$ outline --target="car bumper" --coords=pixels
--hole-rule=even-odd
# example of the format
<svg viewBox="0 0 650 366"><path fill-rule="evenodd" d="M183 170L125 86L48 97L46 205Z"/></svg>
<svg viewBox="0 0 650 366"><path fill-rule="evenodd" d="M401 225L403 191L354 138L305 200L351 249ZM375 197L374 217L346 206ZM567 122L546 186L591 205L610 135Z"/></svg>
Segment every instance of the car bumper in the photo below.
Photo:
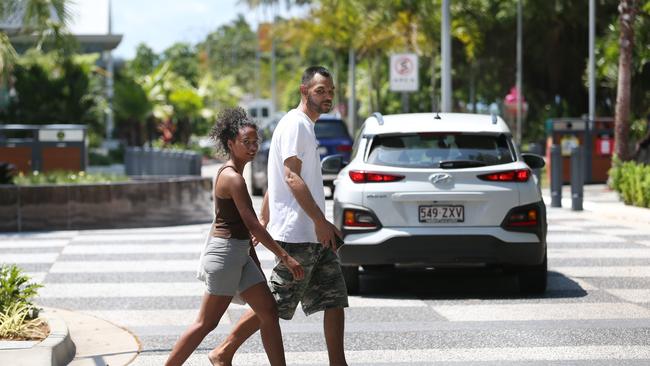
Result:
<svg viewBox="0 0 650 366"><path fill-rule="evenodd" d="M511 266L534 265L542 263L546 250L546 244L538 239L537 235L528 233L513 233L507 232L496 235L485 234L485 228L479 233L478 227L472 235L471 230L462 229L467 233L458 236L458 229L453 233L439 233L431 236L431 231L425 232L412 228L399 230L384 228L374 233L352 234L346 236L345 243L338 251L339 257L342 265L378 265L393 264L399 266L424 267L455 267L485 265L500 265ZM391 235L385 231L398 231L403 234L410 229L409 235ZM377 239L383 236L382 240L370 241L373 237ZM495 228L496 233L503 230Z"/></svg>

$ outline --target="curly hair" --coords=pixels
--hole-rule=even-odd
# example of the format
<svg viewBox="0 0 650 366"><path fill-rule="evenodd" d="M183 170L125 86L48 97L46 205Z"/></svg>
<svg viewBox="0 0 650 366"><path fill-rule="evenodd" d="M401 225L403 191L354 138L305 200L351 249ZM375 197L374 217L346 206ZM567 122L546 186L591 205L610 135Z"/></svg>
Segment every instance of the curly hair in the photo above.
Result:
<svg viewBox="0 0 650 366"><path fill-rule="evenodd" d="M216 143L217 152L219 155L226 156L230 155L230 150L228 146L228 141L236 139L240 130L246 127L250 127L258 131L258 126L253 120L249 118L245 110L239 106L234 108L227 108L223 110L218 114L215 125L212 128L208 136Z"/></svg>

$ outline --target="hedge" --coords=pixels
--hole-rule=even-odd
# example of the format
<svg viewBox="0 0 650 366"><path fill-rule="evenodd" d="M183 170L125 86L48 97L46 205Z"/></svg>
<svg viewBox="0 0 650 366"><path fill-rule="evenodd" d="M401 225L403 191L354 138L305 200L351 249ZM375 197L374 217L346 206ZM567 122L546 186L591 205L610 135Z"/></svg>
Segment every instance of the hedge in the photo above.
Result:
<svg viewBox="0 0 650 366"><path fill-rule="evenodd" d="M632 161L622 162L615 160L609 172L609 183L611 188L618 192L620 196L626 204L650 208L650 165L643 164Z"/></svg>

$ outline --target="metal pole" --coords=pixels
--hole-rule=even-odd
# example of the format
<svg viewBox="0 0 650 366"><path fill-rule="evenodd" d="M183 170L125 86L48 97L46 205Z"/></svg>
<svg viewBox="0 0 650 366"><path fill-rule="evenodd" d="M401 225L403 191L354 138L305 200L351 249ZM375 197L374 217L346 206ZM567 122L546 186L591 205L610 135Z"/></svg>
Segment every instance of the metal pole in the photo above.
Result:
<svg viewBox="0 0 650 366"><path fill-rule="evenodd" d="M272 109L270 112L270 116L274 115L277 108L276 80L276 44L274 34L276 22L277 14L277 7L272 5L271 4L273 14L271 36L271 91Z"/></svg>
<svg viewBox="0 0 650 366"><path fill-rule="evenodd" d="M450 0L443 0L441 12L442 13L441 34L441 54L442 58L441 69L441 112L452 112L452 106L451 69L451 47L450 24Z"/></svg>
<svg viewBox="0 0 650 366"><path fill-rule="evenodd" d="M595 72L595 0L589 0L589 52L588 69L589 101L588 99L589 108L588 117L585 126L585 140L584 144L585 148L585 182L592 182L592 142L595 117L595 101L596 95Z"/></svg>
<svg viewBox="0 0 650 366"><path fill-rule="evenodd" d="M409 113L410 106L409 103L410 102L409 97L409 93L407 92L402 92L402 112L405 113Z"/></svg>
<svg viewBox="0 0 650 366"><path fill-rule="evenodd" d="M551 147L551 165L550 169L551 175L550 179L551 197L551 207L562 207L562 191L563 177L562 162L561 149L559 145L553 144Z"/></svg>
<svg viewBox="0 0 650 366"><path fill-rule="evenodd" d="M275 41L272 35L271 46L271 91L272 109L270 112L270 116L274 115L277 109L276 105L277 101L276 88L276 64Z"/></svg>
<svg viewBox="0 0 650 366"><path fill-rule="evenodd" d="M516 57L516 79L517 99L516 122L516 142L518 146L521 146L522 138L522 88L522 0L518 0L517 5L517 34Z"/></svg>
<svg viewBox="0 0 650 366"><path fill-rule="evenodd" d="M583 193L584 179L583 158L583 152L581 147L573 147L571 151L571 188L572 210L577 211L583 211Z"/></svg>
<svg viewBox="0 0 650 366"><path fill-rule="evenodd" d="M114 126L113 103L114 89L114 65L111 50L107 50L105 54L107 66L106 91L107 101L108 107L106 111L106 134L107 146L110 148L115 147L107 141L112 141L112 138ZM108 0L108 34L112 35L112 11L111 0Z"/></svg>
<svg viewBox="0 0 650 366"><path fill-rule="evenodd" d="M349 81L348 83L350 96L348 102L348 122L352 129L353 133L357 131L356 114L356 95L355 76L356 60L355 51L353 47L349 47L349 58L348 77Z"/></svg>

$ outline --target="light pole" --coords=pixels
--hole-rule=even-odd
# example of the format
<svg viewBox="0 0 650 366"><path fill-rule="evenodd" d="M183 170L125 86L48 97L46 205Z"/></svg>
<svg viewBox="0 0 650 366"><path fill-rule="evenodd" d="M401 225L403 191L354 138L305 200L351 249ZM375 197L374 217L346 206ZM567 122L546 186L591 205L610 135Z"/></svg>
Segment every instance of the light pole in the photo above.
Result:
<svg viewBox="0 0 650 366"><path fill-rule="evenodd" d="M585 129L584 172L585 182L591 182L592 178L592 139L595 116L595 97L596 99L595 69L595 0L589 0L589 44L588 75L588 109L588 119L585 125Z"/></svg>
<svg viewBox="0 0 650 366"><path fill-rule="evenodd" d="M516 141L517 145L521 146L522 136L522 116L523 112L522 89L522 17L522 0L518 0L517 5L517 28L516 61L516 87L517 91L516 118Z"/></svg>
<svg viewBox="0 0 650 366"><path fill-rule="evenodd" d="M117 147L116 141L112 138L114 127L113 101L114 91L114 67L111 49L104 51L104 55L106 62L107 77L106 78L106 95L107 99L106 120L106 138L104 141L105 148L109 149L113 149ZM112 8L111 0L108 0L108 36L112 35Z"/></svg>
<svg viewBox="0 0 650 366"><path fill-rule="evenodd" d="M452 104L451 69L451 47L450 24L450 0L443 0L441 12L442 13L441 32L441 55L442 59L441 68L441 112L452 112Z"/></svg>

